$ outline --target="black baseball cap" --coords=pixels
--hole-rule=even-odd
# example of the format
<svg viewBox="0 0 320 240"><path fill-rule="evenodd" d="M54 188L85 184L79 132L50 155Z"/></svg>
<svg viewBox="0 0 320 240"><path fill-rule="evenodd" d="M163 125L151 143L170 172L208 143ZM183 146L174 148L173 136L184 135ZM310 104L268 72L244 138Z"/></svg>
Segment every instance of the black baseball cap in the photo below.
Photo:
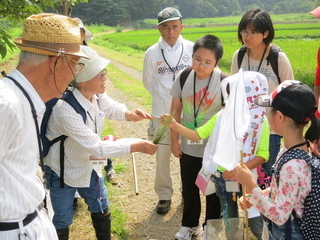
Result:
<svg viewBox="0 0 320 240"><path fill-rule="evenodd" d="M284 115L289 117L298 122L302 123L310 121L312 116L314 115L317 108L316 103L315 97L310 87L303 83L299 81L295 80L286 80L279 85L270 95L260 95L255 99L255 103L259 106L266 107L272 107L277 110L283 113Z"/></svg>
<svg viewBox="0 0 320 240"><path fill-rule="evenodd" d="M182 16L180 12L176 8L170 7L168 7L159 12L158 17L158 24L156 25L159 25L165 22L170 21L182 19Z"/></svg>

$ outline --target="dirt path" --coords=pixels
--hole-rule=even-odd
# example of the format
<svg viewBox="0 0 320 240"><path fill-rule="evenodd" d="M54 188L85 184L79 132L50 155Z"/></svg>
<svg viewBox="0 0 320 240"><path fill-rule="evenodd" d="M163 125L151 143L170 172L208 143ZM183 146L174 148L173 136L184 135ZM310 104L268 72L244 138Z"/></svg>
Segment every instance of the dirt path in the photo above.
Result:
<svg viewBox="0 0 320 240"><path fill-rule="evenodd" d="M129 239L134 240L150 239L165 240L174 239L174 235L179 229L181 225L182 208L181 201L179 163L177 158L172 157L171 162L171 168L174 187L174 195L172 199L172 208L167 215L161 216L156 213L155 208L158 199L153 187L155 174L155 156L151 156L138 153L134 153L135 157L138 183L138 195L135 194L135 188L131 154L130 155L117 160L123 162L128 167L129 171L120 175L119 193L116 197L118 203L122 205L128 215L127 224L127 228L131 233ZM113 121L117 138L134 137L147 139L147 134L146 130L148 126L148 120L138 122L121 122ZM123 93L114 87L110 81L107 82L107 94L112 98L122 103L126 104L129 109L134 110L141 107L135 102L130 101ZM142 73L114 61L111 61L116 67L133 77L142 80ZM101 56L108 57L105 52L99 52Z"/></svg>

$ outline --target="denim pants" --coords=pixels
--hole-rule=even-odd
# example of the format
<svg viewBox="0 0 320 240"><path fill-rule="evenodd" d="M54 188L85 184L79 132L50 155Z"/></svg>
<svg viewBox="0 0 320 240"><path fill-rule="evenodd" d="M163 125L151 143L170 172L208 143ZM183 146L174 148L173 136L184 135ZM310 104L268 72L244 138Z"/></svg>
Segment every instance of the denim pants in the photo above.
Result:
<svg viewBox="0 0 320 240"><path fill-rule="evenodd" d="M220 199L220 203L222 215L224 219L231 218L238 218L239 216L237 201L233 201L233 193L229 192L226 191L225 181L222 177L222 173L220 172L216 172L215 176L214 174L214 179L216 188L216 192ZM260 240L262 236L263 226L263 218L260 214L260 216L253 218L248 219L249 226L253 234ZM241 186L240 188L240 192L236 193L239 197L241 194Z"/></svg>
<svg viewBox="0 0 320 240"><path fill-rule="evenodd" d="M282 137L280 135L274 134L270 134L269 141L269 158L267 162L262 165L263 167L266 171L268 175L268 176L272 176L272 167L274 164L276 160L278 154L280 150L281 140Z"/></svg>
<svg viewBox="0 0 320 240"><path fill-rule="evenodd" d="M272 222L272 232L270 238L270 240L284 240L285 238L285 224L281 226L278 225ZM291 240L305 240L305 239L302 234L296 220L291 220Z"/></svg>
<svg viewBox="0 0 320 240"><path fill-rule="evenodd" d="M180 159L180 170L182 185L182 194L184 203L183 205L183 209L182 226L189 227L195 227L199 225L199 220L201 212L201 208L200 193L199 189L195 183L196 178L202 166L202 158L194 157L183 153ZM215 193L210 195L206 196L206 209L205 222L209 219L219 219L221 215L220 214L220 202L218 197Z"/></svg>
<svg viewBox="0 0 320 240"><path fill-rule="evenodd" d="M78 188L74 187L64 184L64 188L60 188L60 178L50 167L46 166L45 170L46 174L47 184L48 189L50 189L50 194L52 205L54 211L53 222L54 225L57 230L66 228L72 224L73 212L73 201L75 194L76 190L83 199L88 206L88 210L92 213L102 212L108 208L109 202L107 198L107 191L104 184L104 179L99 177L95 171L92 171L90 183L90 187Z"/></svg>

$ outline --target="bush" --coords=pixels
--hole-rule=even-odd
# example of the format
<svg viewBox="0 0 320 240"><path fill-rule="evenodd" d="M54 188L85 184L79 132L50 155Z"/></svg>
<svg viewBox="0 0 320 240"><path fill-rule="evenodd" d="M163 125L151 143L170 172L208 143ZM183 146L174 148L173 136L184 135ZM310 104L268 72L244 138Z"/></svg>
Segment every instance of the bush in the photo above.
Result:
<svg viewBox="0 0 320 240"><path fill-rule="evenodd" d="M123 26L122 26L119 24L118 24L115 29L115 30L117 33L121 33L123 30Z"/></svg>

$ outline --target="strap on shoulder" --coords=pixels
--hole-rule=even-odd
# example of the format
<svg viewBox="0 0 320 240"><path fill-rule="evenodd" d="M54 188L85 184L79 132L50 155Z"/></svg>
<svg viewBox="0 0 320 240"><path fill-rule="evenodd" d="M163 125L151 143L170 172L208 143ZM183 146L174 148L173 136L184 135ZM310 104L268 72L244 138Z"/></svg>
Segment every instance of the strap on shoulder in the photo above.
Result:
<svg viewBox="0 0 320 240"><path fill-rule="evenodd" d="M64 94L62 98L65 101L73 107L76 112L82 116L84 122L86 122L86 113L84 109L77 100L71 91L67 90Z"/></svg>
<svg viewBox="0 0 320 240"><path fill-rule="evenodd" d="M241 64L243 60L245 53L247 49L248 48L244 45L239 49L238 54L237 61L238 65L238 69L240 69Z"/></svg>
<svg viewBox="0 0 320 240"><path fill-rule="evenodd" d="M282 51L278 45L272 44L269 55L268 54L267 61L267 66L270 62L272 69L277 77L279 85L281 82L281 80L279 76L278 64L278 60L279 52Z"/></svg>
<svg viewBox="0 0 320 240"><path fill-rule="evenodd" d="M189 66L189 67L184 69L181 73L180 78L179 78L181 90L182 90L185 83L189 75L193 68L191 67L193 66Z"/></svg>

